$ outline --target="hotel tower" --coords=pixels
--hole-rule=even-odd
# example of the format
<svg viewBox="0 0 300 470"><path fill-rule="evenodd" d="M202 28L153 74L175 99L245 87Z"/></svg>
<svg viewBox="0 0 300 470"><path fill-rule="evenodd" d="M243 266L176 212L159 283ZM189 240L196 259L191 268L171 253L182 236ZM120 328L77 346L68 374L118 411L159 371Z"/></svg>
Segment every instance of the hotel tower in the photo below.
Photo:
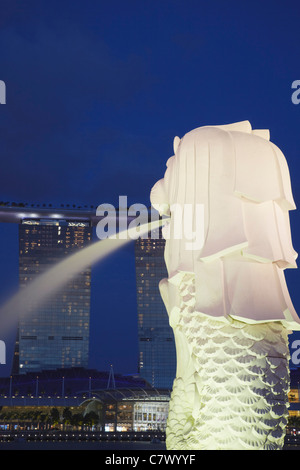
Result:
<svg viewBox="0 0 300 470"><path fill-rule="evenodd" d="M161 237L156 239L150 238L140 238L135 241L135 253L137 296L139 353L138 366L140 375L150 383L153 387L171 389L175 377L176 367L176 353L173 332L169 324L168 316L163 302L161 298L158 285L160 280L167 277L167 273L164 258L164 254L165 240Z"/></svg>
<svg viewBox="0 0 300 470"><path fill-rule="evenodd" d="M12 374L20 374L50 369L88 366L89 342L90 300L91 270L87 269L62 286L61 290L57 292L40 306L25 314L19 314L18 329L12 368ZM19 278L20 288L24 288L36 277L62 259L87 246L92 239L92 228L89 222L61 220L50 219L23 219L19 226Z"/></svg>

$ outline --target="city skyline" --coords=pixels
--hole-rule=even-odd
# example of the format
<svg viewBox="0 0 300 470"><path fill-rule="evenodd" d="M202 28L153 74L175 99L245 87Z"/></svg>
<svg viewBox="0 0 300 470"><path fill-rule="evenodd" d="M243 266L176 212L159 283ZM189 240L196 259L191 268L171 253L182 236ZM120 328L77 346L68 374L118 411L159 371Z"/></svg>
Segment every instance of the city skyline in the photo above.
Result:
<svg viewBox="0 0 300 470"><path fill-rule="evenodd" d="M21 374L65 367L89 367L89 337L91 266L84 271L79 272L37 307L31 305L18 315L17 335L12 363L12 374ZM19 238L19 289L25 291L35 279L64 259L91 244L92 226L97 227L101 220L103 226L107 218L106 213L97 210L96 214L89 208L64 207L62 203L60 208L48 207L32 204L9 202L0 202L0 220L4 223L18 224ZM139 238L135 241L135 255L138 337L139 348L138 373L154 387L171 389L176 367L176 357L173 333L168 322L168 316L161 298L158 285L160 280L167 275L164 259L164 251L165 243L160 230L156 229L150 236ZM135 221L133 211L127 208L126 214L132 214L124 220L125 207L115 208L116 217L115 224L120 228ZM159 214L150 212L145 206L144 218L155 221Z"/></svg>
<svg viewBox="0 0 300 470"><path fill-rule="evenodd" d="M107 3L91 0L83 5L80 1L50 2L33 0L26 5L20 0L2 0L1 5L0 36L1 58L0 78L6 84L6 104L0 106L1 139L0 152L2 162L0 180L0 200L44 204L95 205L109 203L117 207L119 195L127 195L129 204L142 203L148 206L151 187L163 173L166 159L173 155L173 139L196 127L249 120L254 128L270 129L271 139L285 154L290 170L294 198L297 208L300 203L299 125L300 111L292 86L298 77L299 8L296 1L279 4L254 1L251 6L238 2L210 2L167 0L158 4L135 1L114 1ZM91 305L91 367L107 371L112 362L116 371L128 373L137 371L138 346L136 282L133 242L92 268ZM0 305L18 289L18 225L0 223ZM286 272L288 286L296 311L300 312L299 269ZM300 251L300 217L297 209L291 213L291 228L295 251ZM14 338L13 333L11 338L6 338L8 358L12 357ZM0 374L6 375L8 368L0 364Z"/></svg>
<svg viewBox="0 0 300 470"><path fill-rule="evenodd" d="M14 374L68 367L89 367L89 334L91 267L82 272L75 272L71 280L36 307L28 307L18 315L17 336L15 343L11 370ZM103 227L110 225L111 217L99 206L95 213L92 206L77 207L76 205L60 204L59 208L52 205L9 202L0 203L0 222L17 224L19 236L19 292L26 291L30 284L61 261L68 258L77 251L88 247L91 243L92 229L96 228L98 239L100 235L98 228L100 224L105 239L109 233ZM175 372L175 354L173 335L168 323L168 317L159 292L158 284L162 276L166 274L163 257L164 245L160 232L156 230L143 239L135 240L135 262L137 289L139 359L136 358L137 368L133 373L142 372L141 376L154 386L161 388L171 388ZM155 222L158 218L158 213L140 205L129 208L121 205L113 210L116 217L111 227L121 230L138 220L140 211L144 210L142 220ZM150 339L166 342L160 348L156 341L151 346L150 354L141 361L141 336L140 332L141 316L150 331L155 330ZM141 269L146 284L145 297L151 295L151 299L142 299L138 292L141 287L138 273ZM150 302L144 316L140 308L140 302ZM145 253L140 252L139 246L144 247L144 242L148 244ZM166 352L165 360L161 362L161 355ZM83 326L85 331L84 337L77 335L82 334ZM85 293L82 301L82 286ZM73 340L84 340L76 344ZM120 202L127 202L122 196ZM148 262L151 256L151 268ZM144 363L146 371L142 370Z"/></svg>

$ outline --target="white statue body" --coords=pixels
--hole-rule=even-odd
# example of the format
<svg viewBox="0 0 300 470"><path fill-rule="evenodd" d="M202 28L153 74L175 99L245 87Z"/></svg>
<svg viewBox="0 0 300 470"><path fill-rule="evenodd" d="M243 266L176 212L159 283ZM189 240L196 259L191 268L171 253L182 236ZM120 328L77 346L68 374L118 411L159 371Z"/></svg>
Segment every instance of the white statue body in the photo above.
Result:
<svg viewBox="0 0 300 470"><path fill-rule="evenodd" d="M164 178L156 183L151 192L151 204L162 215L171 216L168 226L163 229L166 240L165 256L168 278L161 281L160 289L174 332L177 355L177 370L172 394L167 432L167 447L174 449L217 449L246 448L265 449L282 447L287 416L289 379L288 364L289 355L287 334L292 330L300 330L300 322L289 295L284 276L284 268L295 268L297 255L292 246L289 218L289 210L295 209L288 168L284 155L269 139L269 132L252 130L250 123L247 121L230 125L202 127L189 132L182 139L174 138L174 156L168 160ZM174 236L178 227L178 207L182 207L179 217L179 225L186 223L185 210L192 219L194 232L200 231L196 216L198 207L203 207L202 232L202 243L191 246L184 232L180 238ZM270 385L263 380L270 372L278 378L275 397L270 398ZM266 416L261 430L253 426L257 412ZM282 401L283 392L285 407L277 412L276 423L274 411ZM266 399L265 405L261 404L262 396ZM224 416L224 403L228 412ZM247 421L251 428L245 429Z"/></svg>

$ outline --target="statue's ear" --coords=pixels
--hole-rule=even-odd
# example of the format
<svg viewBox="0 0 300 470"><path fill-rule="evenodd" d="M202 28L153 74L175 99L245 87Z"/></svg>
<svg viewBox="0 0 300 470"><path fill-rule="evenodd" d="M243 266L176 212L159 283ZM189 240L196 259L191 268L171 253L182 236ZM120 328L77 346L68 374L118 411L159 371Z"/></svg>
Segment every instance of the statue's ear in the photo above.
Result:
<svg viewBox="0 0 300 470"><path fill-rule="evenodd" d="M266 129L260 129L258 130L252 130L252 134L256 135L263 138L267 140L270 140L270 131Z"/></svg>
<svg viewBox="0 0 300 470"><path fill-rule="evenodd" d="M177 150L181 139L177 136L176 136L173 141L173 147L174 153L175 155Z"/></svg>

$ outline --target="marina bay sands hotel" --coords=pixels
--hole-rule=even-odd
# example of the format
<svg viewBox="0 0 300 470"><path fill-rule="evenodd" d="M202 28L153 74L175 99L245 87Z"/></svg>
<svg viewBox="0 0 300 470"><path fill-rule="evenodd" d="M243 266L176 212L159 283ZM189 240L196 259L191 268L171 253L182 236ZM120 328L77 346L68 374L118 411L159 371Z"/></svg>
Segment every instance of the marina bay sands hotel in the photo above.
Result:
<svg viewBox="0 0 300 470"><path fill-rule="evenodd" d="M12 374L21 374L59 368L88 367L89 349L91 267L77 275L32 314L25 316L19 315L18 328L12 367ZM6 203L0 202L0 223L15 223L19 225L19 280L20 288L24 288L37 276L65 257L93 243L93 231L102 217L96 215L96 206L74 206L62 204L59 208L49 205ZM159 280L166 276L163 254L164 250L164 239L139 238L135 242L138 338L139 347L138 370L141 377L157 388L171 388L175 372L175 348L173 334L168 322L168 317L158 289Z"/></svg>

